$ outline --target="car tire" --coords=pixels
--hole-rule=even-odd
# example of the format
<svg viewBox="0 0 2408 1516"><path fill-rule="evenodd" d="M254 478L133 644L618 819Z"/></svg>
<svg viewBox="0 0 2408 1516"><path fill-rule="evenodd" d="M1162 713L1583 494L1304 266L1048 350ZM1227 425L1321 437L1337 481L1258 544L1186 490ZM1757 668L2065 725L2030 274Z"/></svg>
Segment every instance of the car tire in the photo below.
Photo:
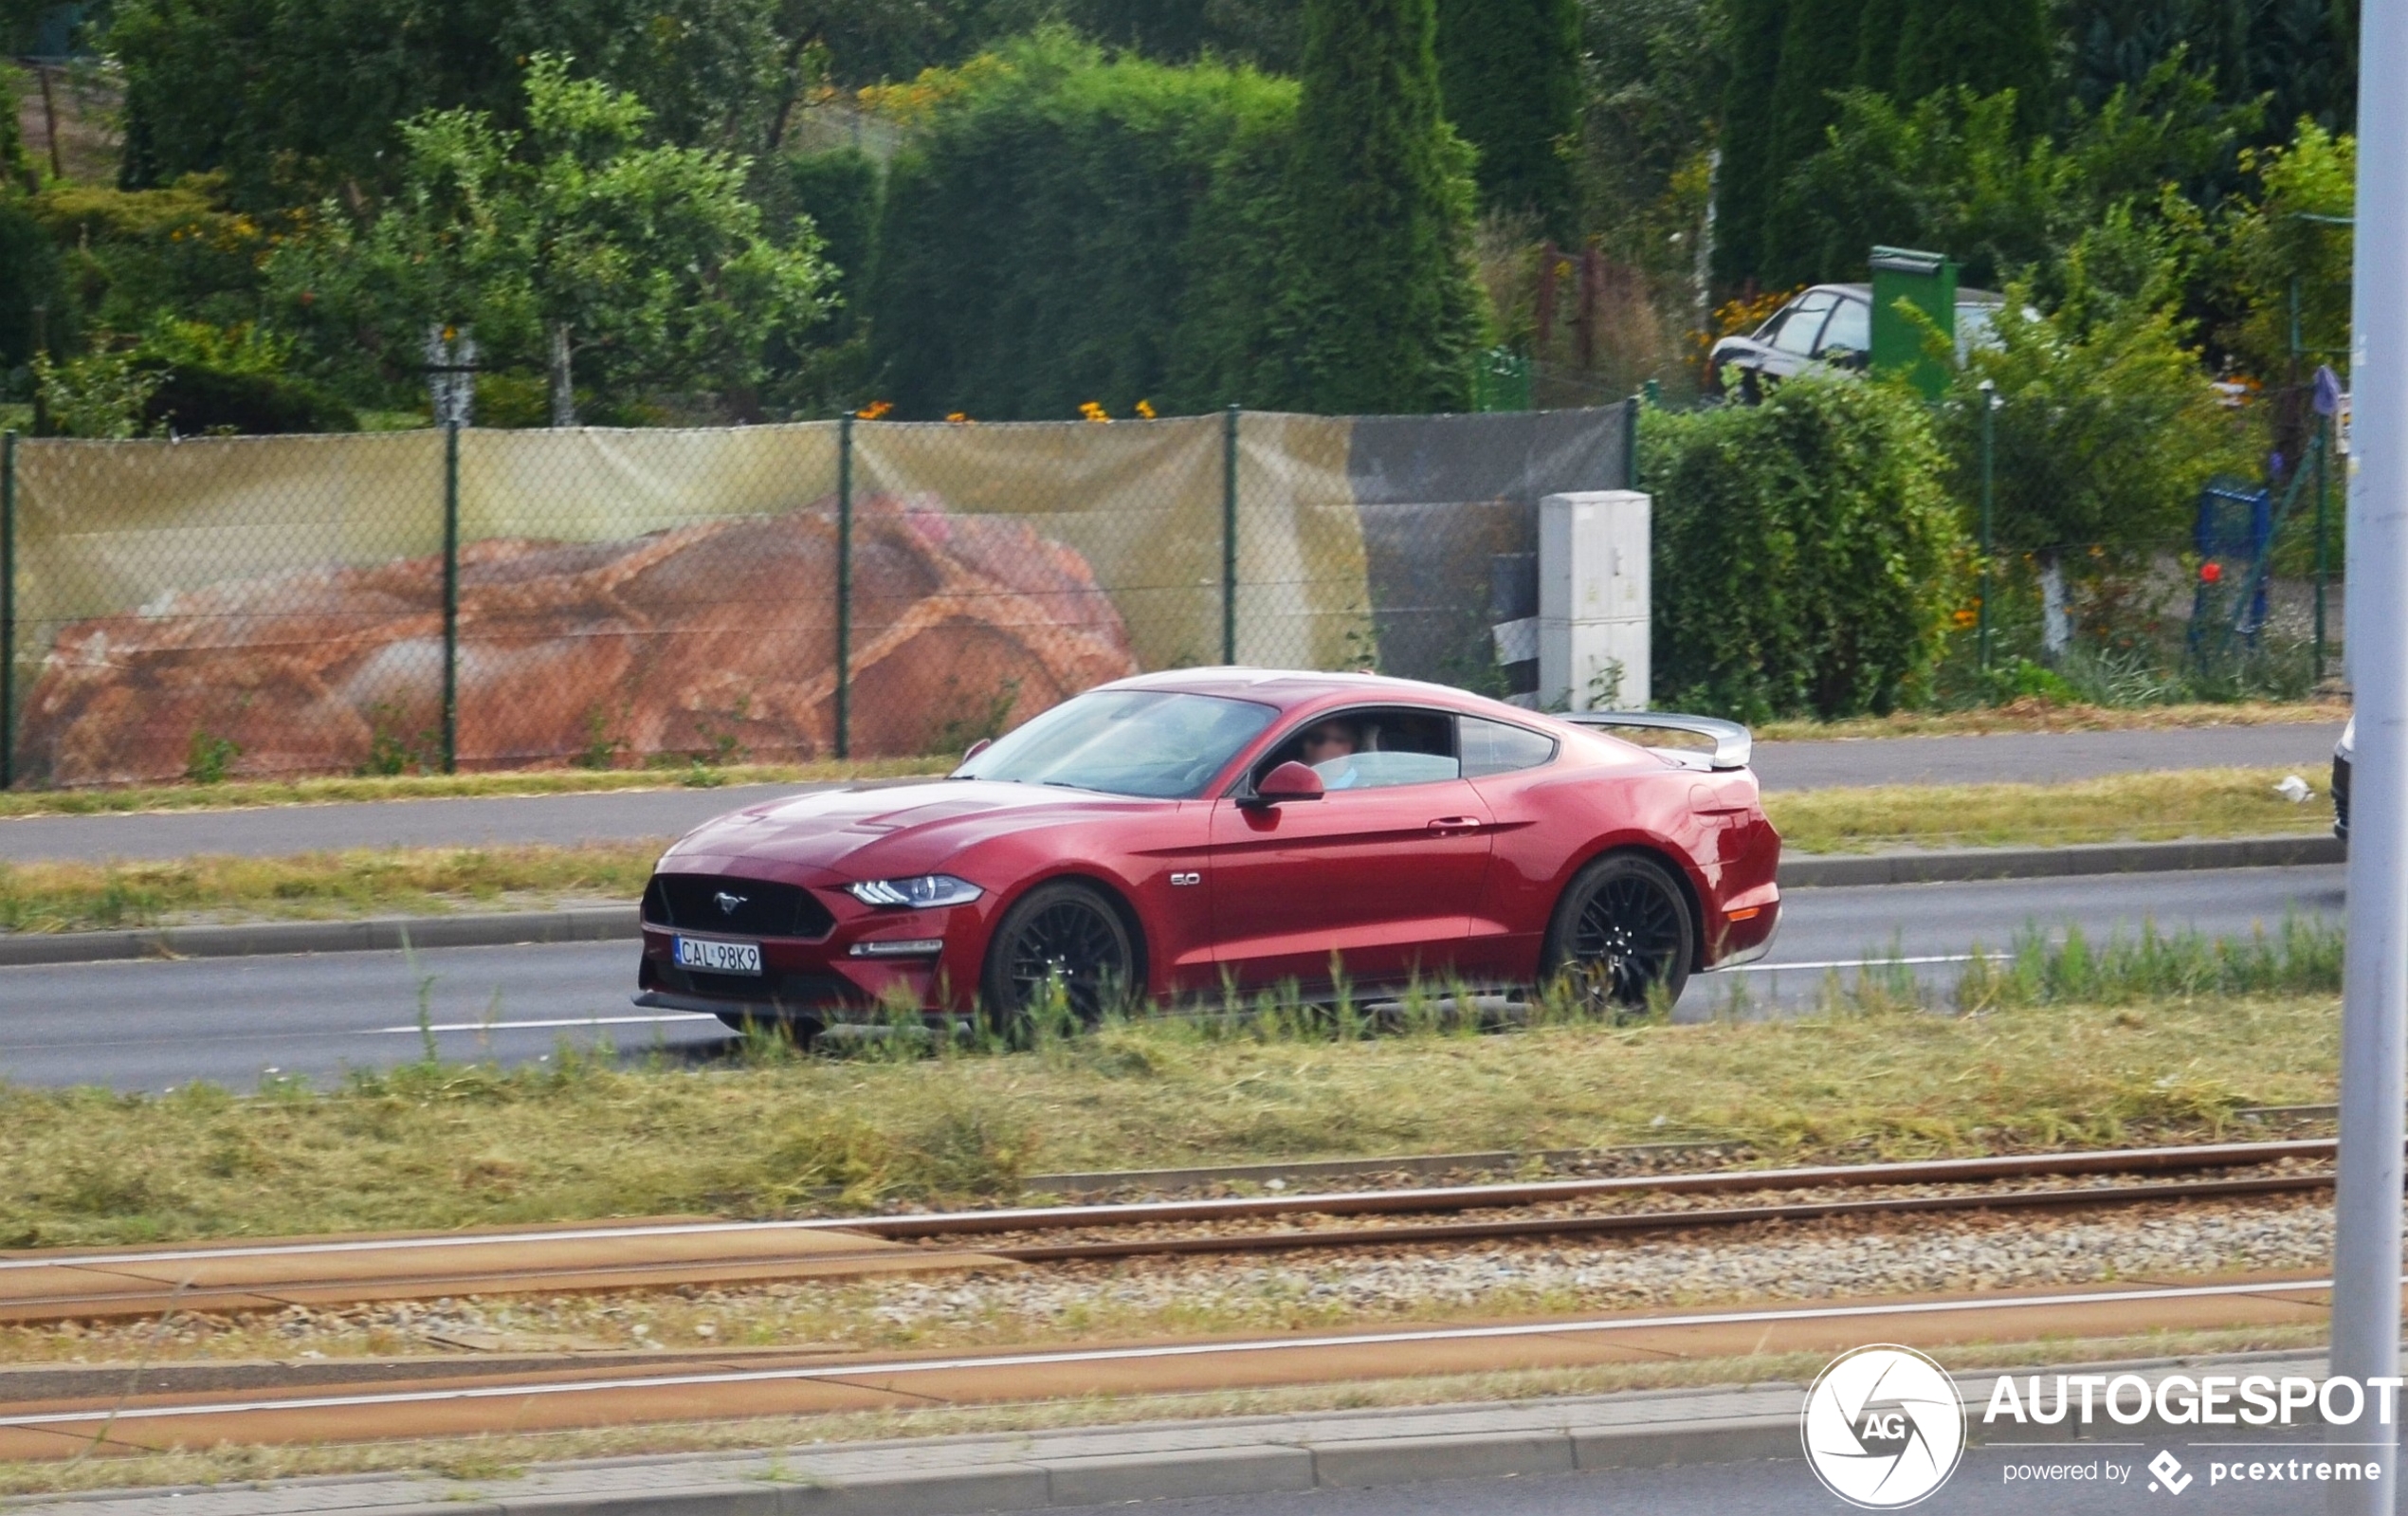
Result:
<svg viewBox="0 0 2408 1516"><path fill-rule="evenodd" d="M1551 985L1562 982L1601 1014L1620 1015L1648 1007L1651 992L1660 992L1667 1005L1680 998L1696 955L1697 931L1686 893L1663 864L1634 852L1607 854L1584 867L1567 886L1551 919L1542 964L1542 982Z"/></svg>
<svg viewBox="0 0 2408 1516"><path fill-rule="evenodd" d="M981 1014L991 1030L1016 1043L1028 1036L1051 992L1049 985L1058 976L1064 1010L1079 1028L1091 1028L1128 1003L1136 987L1139 944L1118 909L1099 889L1081 883L1067 881L1037 886L1005 912L990 940L981 975Z"/></svg>

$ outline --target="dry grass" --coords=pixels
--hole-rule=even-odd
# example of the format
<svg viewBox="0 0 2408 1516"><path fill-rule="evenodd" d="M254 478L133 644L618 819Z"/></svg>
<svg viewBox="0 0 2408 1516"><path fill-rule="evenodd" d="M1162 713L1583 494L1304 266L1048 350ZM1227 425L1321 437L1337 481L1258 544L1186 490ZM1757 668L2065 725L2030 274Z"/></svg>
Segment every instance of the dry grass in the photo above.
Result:
<svg viewBox="0 0 2408 1516"><path fill-rule="evenodd" d="M2120 996L2099 953L2083 949L2090 1004L2052 1003L2064 988L2040 974L1986 977L1973 1016L1934 1016L1869 987L1827 1013L1791 1020L1691 1026L1558 1024L1496 1036L1424 1028L1377 1036L1284 1021L1146 1020L1008 1055L975 1052L842 1061L763 1052L751 1068L629 1069L566 1050L537 1069L410 1065L323 1092L278 1082L250 1098L198 1085L162 1096L0 1087L0 1245L18 1247L482 1225L678 1213L763 1215L853 1207L886 1198L1012 1193L1022 1174L1396 1153L1571 1148L1687 1137L1734 1142L1769 1160L1888 1158L2190 1136L2219 1130L2235 1108L2333 1099L2338 1011L2327 993L2138 1000L2110 1013L2097 1002ZM2331 973L2329 942L2287 952L2319 983ZM2216 982L2161 963L2144 977L2167 985Z"/></svg>
<svg viewBox="0 0 2408 1516"><path fill-rule="evenodd" d="M0 1495L238 1482L333 1474L414 1471L480 1483L517 1479L537 1464L568 1460L660 1454L765 1452L821 1444L1463 1403L1510 1402L1642 1390L1809 1381L1828 1361L1825 1355L1766 1354L1475 1375L1435 1376L1286 1388L835 1414L446 1439L289 1447L237 1446L59 1462L0 1464ZM1946 1349L1941 1357L1956 1372L2322 1347L2327 1339L2322 1327L2284 1326L1972 1344Z"/></svg>
<svg viewBox="0 0 2408 1516"><path fill-rule="evenodd" d="M2133 773L2057 784L1902 785L1768 793L1763 801L1789 851L1802 853L1859 852L1908 848L1945 849L2326 832L2333 819L2323 774L2304 774L2315 792L2307 802L2292 803L2273 789L2290 769L2223 768Z"/></svg>
<svg viewBox="0 0 2408 1516"><path fill-rule="evenodd" d="M259 918L301 919L544 907L577 901L634 901L666 839L571 847L373 849L264 858L212 855L164 861L0 863L0 929L18 932L56 932Z"/></svg>
<svg viewBox="0 0 2408 1516"><path fill-rule="evenodd" d="M1943 712L1905 712L1836 721L1778 721L1754 728L1756 739L1767 741L1850 740L2059 731L2124 731L2344 721L2351 710L2346 701L2326 700L2293 703L2249 702L2112 707L2082 704L2059 704L2038 697L2024 697L2002 706Z"/></svg>
<svg viewBox="0 0 2408 1516"><path fill-rule="evenodd" d="M337 777L0 793L0 817L234 809L366 801L556 795L770 783L821 782L934 775L948 772L960 761L954 758L909 758L804 764L689 765L646 770L545 769L453 775Z"/></svg>

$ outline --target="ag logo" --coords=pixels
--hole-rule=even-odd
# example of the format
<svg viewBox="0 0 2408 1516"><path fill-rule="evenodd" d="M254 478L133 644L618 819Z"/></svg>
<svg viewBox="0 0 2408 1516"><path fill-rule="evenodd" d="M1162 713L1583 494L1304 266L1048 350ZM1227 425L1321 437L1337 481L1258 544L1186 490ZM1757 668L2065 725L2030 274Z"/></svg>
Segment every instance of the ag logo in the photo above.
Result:
<svg viewBox="0 0 2408 1516"><path fill-rule="evenodd" d="M1935 1361L1905 1346L1878 1345L1855 1349L1830 1363L1810 1388L1801 1416L1801 1434L1807 1458L1823 1484L1841 1499L1864 1508L1891 1509L1914 1505L1940 1488L1954 1473L1965 1442L1965 1413L1953 1381Z"/></svg>

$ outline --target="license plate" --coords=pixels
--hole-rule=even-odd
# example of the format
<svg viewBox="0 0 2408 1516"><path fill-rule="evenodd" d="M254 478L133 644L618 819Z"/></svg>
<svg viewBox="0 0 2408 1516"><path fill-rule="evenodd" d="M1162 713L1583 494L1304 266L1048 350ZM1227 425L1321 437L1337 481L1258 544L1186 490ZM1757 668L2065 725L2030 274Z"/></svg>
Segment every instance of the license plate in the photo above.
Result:
<svg viewBox="0 0 2408 1516"><path fill-rule="evenodd" d="M673 939L673 958L680 967L722 974L760 975L763 971L760 946L757 943L744 943L693 939L680 936Z"/></svg>

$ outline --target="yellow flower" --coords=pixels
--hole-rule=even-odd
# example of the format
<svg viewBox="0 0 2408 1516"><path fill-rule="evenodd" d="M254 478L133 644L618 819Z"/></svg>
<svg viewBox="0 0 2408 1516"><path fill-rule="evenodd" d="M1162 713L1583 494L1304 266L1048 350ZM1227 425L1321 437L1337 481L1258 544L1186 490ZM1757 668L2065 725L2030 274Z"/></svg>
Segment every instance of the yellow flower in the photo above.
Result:
<svg viewBox="0 0 2408 1516"><path fill-rule="evenodd" d="M880 399L858 411L856 414L860 419L870 420L882 419L893 410L893 403L889 400Z"/></svg>
<svg viewBox="0 0 2408 1516"><path fill-rule="evenodd" d="M1144 419L1156 419L1158 413L1147 399L1141 398L1136 404L1135 408L1139 416Z"/></svg>
<svg viewBox="0 0 2408 1516"><path fill-rule="evenodd" d="M947 414L944 419L949 423L961 424L970 424L972 420L965 411L956 411Z"/></svg>
<svg viewBox="0 0 2408 1516"><path fill-rule="evenodd" d="M1079 409L1083 417L1089 422L1109 422L1111 418L1106 411L1099 402L1091 400L1082 403Z"/></svg>

